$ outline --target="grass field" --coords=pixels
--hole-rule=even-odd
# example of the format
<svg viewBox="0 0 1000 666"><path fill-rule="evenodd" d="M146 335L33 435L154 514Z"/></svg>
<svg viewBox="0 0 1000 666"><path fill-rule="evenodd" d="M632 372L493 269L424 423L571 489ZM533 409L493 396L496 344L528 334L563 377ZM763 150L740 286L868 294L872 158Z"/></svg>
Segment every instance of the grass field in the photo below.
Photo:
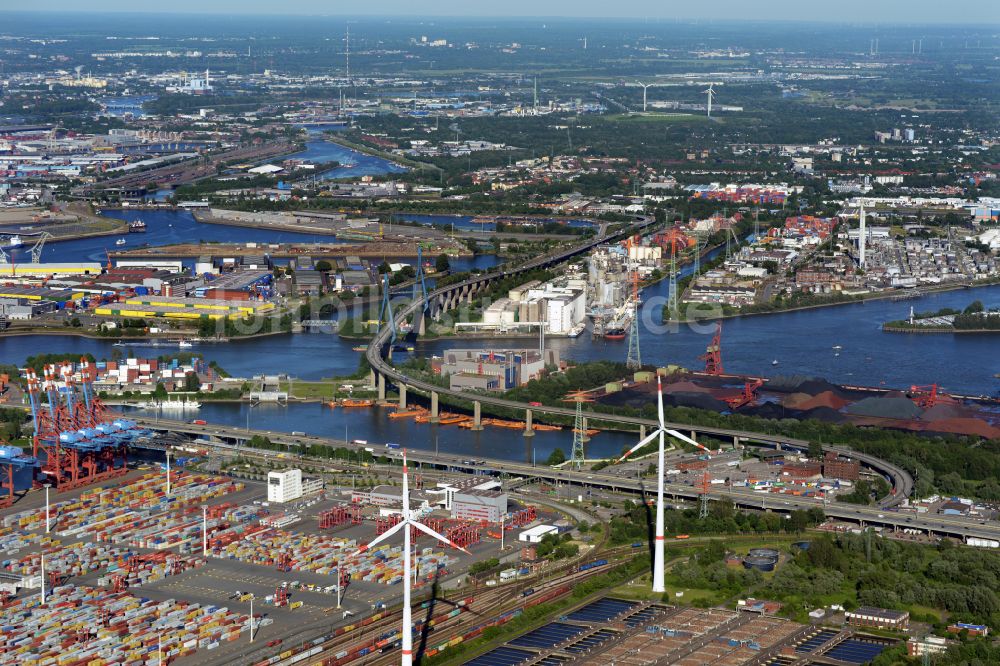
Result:
<svg viewBox="0 0 1000 666"><path fill-rule="evenodd" d="M646 113L626 114L616 114L606 116L602 119L608 122L625 123L697 123L699 124L707 122L707 117L699 115L683 113L669 113L647 112Z"/></svg>

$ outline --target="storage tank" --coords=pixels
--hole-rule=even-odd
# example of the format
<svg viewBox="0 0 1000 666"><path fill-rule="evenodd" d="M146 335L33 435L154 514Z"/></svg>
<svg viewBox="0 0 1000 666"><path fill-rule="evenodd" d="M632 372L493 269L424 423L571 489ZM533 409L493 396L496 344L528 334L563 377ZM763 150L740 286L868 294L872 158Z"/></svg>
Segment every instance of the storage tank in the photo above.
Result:
<svg viewBox="0 0 1000 666"><path fill-rule="evenodd" d="M747 569L756 569L762 572L770 572L774 571L777 561L777 560L767 557L756 557L748 556L743 559L743 566Z"/></svg>

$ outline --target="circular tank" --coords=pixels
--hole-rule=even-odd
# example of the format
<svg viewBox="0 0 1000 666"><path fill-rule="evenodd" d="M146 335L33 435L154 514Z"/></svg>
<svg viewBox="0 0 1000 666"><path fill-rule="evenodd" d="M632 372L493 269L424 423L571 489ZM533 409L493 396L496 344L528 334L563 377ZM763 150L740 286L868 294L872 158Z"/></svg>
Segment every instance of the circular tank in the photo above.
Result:
<svg viewBox="0 0 1000 666"><path fill-rule="evenodd" d="M756 569L762 572L770 572L774 571L777 562L776 559L768 557L757 557L749 556L743 559L743 566L747 569Z"/></svg>
<svg viewBox="0 0 1000 666"><path fill-rule="evenodd" d="M793 548L804 551L809 549L811 542L807 541L802 541L798 542L794 542L792 545Z"/></svg>
<svg viewBox="0 0 1000 666"><path fill-rule="evenodd" d="M748 551L748 557L755 558L769 558L774 560L778 560L780 556L779 551L767 548L755 548Z"/></svg>

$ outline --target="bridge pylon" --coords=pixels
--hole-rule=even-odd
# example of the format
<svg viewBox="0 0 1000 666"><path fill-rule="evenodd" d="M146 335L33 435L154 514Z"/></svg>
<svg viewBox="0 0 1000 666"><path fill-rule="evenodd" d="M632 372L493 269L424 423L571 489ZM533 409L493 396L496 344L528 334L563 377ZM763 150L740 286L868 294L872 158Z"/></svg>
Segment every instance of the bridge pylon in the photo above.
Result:
<svg viewBox="0 0 1000 666"><path fill-rule="evenodd" d="M380 308L378 320L377 332L380 332L384 322L390 327L391 333L389 344L390 351L397 341L397 329L391 301L391 292L389 282L389 275L387 272L383 277L382 302Z"/></svg>

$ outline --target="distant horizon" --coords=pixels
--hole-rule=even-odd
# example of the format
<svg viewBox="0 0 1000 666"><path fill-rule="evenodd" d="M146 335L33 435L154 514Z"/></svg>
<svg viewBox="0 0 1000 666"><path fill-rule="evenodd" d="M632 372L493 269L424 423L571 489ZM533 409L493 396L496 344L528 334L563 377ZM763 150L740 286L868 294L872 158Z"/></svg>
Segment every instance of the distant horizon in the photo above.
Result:
<svg viewBox="0 0 1000 666"><path fill-rule="evenodd" d="M842 0L834 5L817 6L795 0L770 0L762 6L751 6L741 0L714 0L709 14L704 5L690 0L677 0L666 8L655 0L636 0L616 6L617 14L606 14L607 4L596 0L550 0L544 3L534 3L527 0L507 0L509 11L497 15L492 4L479 10L478 4L449 0L431 0L418 12L413 11L413 4L405 0L382 0L380 13L357 13L354 5L344 6L342 10L323 0L302 0L284 5L280 11L273 10L274 4L263 0L174 0L170 9L137 7L133 0L90 0L86 9L71 0L36 0L35 7L13 10L8 13L51 13L94 15L109 14L130 15L180 15L308 18L313 17L345 18L449 20L453 19L573 21L580 20L654 21L658 23L687 22L729 23L739 21L814 23L852 25L1000 25L1000 5L994 0L968 0L974 6L957 13L953 7L920 0Z"/></svg>

